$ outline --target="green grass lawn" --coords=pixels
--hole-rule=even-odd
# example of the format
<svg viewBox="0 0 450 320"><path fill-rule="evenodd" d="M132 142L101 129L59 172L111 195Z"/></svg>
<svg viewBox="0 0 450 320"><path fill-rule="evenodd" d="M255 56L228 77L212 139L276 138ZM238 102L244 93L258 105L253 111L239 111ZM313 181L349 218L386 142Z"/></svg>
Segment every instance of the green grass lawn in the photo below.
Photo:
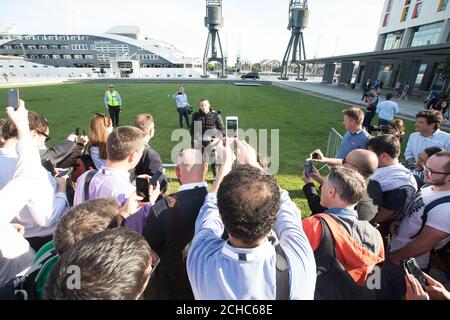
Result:
<svg viewBox="0 0 450 320"><path fill-rule="evenodd" d="M186 89L190 104L197 110L198 102L201 98L208 98L213 108L223 109L222 117L234 115L239 116L239 127L243 129L280 129L280 166L277 178L281 187L289 191L292 198L299 205L303 215L309 215L308 205L301 190L302 184L299 174L304 160L317 147L325 151L329 129L333 127L343 134L342 115L341 111L349 106L338 103L269 85L258 87L239 87L232 84L188 83ZM43 86L33 86L20 88L21 97L26 103L27 108L42 114L49 119L51 140L49 146L62 140L77 127L88 129L90 118L97 112L105 112L103 101L106 85L98 83L86 83ZM174 102L170 97L179 87L174 83L116 83L115 87L120 93L124 103L124 109L120 116L120 125L131 125L136 115L143 112L152 114L156 124L156 134L150 145L159 152L164 163L170 163L171 148L179 142L171 140L171 132L178 127L178 116ZM407 125L407 132L414 132L414 126L411 121L405 121ZM0 99L6 102L6 89L0 89ZM0 113L2 119L6 116L3 109Z"/></svg>

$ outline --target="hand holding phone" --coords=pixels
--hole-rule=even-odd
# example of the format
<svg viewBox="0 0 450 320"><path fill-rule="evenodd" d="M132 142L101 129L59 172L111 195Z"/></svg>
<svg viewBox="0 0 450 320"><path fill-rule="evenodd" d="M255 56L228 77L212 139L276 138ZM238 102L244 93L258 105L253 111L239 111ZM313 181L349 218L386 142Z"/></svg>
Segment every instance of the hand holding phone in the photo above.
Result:
<svg viewBox="0 0 450 320"><path fill-rule="evenodd" d="M236 116L227 116L226 119L226 137L231 138L238 138L238 117Z"/></svg>
<svg viewBox="0 0 450 320"><path fill-rule="evenodd" d="M144 199L140 200L143 202L149 202L150 200L149 190L150 182L149 184L149 179L145 177L137 177L136 180L136 194Z"/></svg>
<svg viewBox="0 0 450 320"><path fill-rule="evenodd" d="M306 178L309 179L310 179L313 172L313 161L311 159L307 159L306 161L305 159L304 173Z"/></svg>
<svg viewBox="0 0 450 320"><path fill-rule="evenodd" d="M71 169L70 168L62 170L57 173L56 177L64 177L70 174L71 173Z"/></svg>
<svg viewBox="0 0 450 320"><path fill-rule="evenodd" d="M8 97L8 106L13 107L15 111L16 110L18 109L20 103L19 90L20 89L8 89L7 93Z"/></svg>
<svg viewBox="0 0 450 320"><path fill-rule="evenodd" d="M406 274L408 275L412 275L418 280L420 284L424 290L427 285L427 281L422 271L414 258L411 258L405 261L404 262L404 269Z"/></svg>

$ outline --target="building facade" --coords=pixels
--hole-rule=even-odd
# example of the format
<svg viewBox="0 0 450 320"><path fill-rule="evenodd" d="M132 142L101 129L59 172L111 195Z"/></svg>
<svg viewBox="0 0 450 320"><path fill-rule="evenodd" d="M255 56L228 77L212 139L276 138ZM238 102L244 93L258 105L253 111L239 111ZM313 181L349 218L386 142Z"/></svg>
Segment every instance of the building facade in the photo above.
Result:
<svg viewBox="0 0 450 320"><path fill-rule="evenodd" d="M378 39L376 44L375 51L384 51L448 44L450 40L450 9L449 0L385 0L380 22L380 27L378 31ZM396 81L403 82L407 82L417 90L442 89L443 81L438 79L436 73L439 63L443 62L442 56L430 56L421 56L420 59L409 59L406 61L383 61L377 77L390 86L394 86ZM403 70L409 70L408 74L400 71Z"/></svg>
<svg viewBox="0 0 450 320"><path fill-rule="evenodd" d="M450 54L450 7L449 0L385 0L381 15L377 41L375 45L374 51L347 55L305 60L306 63L325 64L323 82L328 83L335 81L337 72L339 85L349 86L353 84L356 89L367 83L368 78L373 81L380 80L385 88L403 87L409 83L410 93L422 95L431 89L438 90L444 90L444 82L437 74L438 67ZM356 80L352 80L356 74ZM355 71L356 64L358 67Z"/></svg>
<svg viewBox="0 0 450 320"><path fill-rule="evenodd" d="M144 68L202 68L201 59L188 57L169 43L147 38L139 41L139 28L132 26L117 26L103 34L66 35L60 34L38 34L34 35L28 34L0 34L0 55L22 57L27 61L47 66L63 68L87 68L110 69L114 65L118 66L120 71L127 70L133 72L133 67Z"/></svg>

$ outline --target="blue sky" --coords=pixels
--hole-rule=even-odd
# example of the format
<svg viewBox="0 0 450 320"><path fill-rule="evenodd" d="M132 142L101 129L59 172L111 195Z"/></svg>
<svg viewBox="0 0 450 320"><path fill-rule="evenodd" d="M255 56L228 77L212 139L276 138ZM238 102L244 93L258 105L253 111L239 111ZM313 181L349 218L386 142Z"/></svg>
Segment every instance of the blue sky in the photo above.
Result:
<svg viewBox="0 0 450 320"><path fill-rule="evenodd" d="M0 0L0 32L7 24L17 24L17 33L102 33L115 25L128 24L139 25L142 34L172 43L181 50L193 56L202 57L208 31L203 24L205 13L205 0L199 0L77 0L18 0L12 1ZM305 31L305 42L308 58L369 51L374 49L384 0L309 0L310 18L309 26ZM230 63L235 60L236 52L240 48L243 57L255 62L265 58L281 60L291 34L287 29L289 0L223 0L223 13L225 25L221 31L222 43L227 49Z"/></svg>

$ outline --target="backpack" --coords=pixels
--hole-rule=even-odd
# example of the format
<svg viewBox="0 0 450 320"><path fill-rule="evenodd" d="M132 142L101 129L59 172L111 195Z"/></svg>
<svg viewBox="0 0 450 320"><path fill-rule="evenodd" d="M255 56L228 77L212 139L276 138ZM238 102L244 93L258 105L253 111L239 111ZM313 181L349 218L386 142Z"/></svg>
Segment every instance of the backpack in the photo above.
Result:
<svg viewBox="0 0 450 320"><path fill-rule="evenodd" d="M322 229L322 237L319 245L314 253L317 269L317 274L315 294L314 299L317 300L371 300L375 299L375 291L368 289L366 285L361 286L356 283L337 258L336 253L336 245L327 222L322 218L320 218Z"/></svg>
<svg viewBox="0 0 450 320"><path fill-rule="evenodd" d="M440 198L436 199L425 206L424 210L421 217L422 221L421 227L420 228L418 232L414 235L409 238L413 239L417 237L421 232L425 226L428 218L428 213L435 207L445 203L449 203L450 201L450 196L445 196Z"/></svg>
<svg viewBox="0 0 450 320"><path fill-rule="evenodd" d="M71 175L71 182L76 183L78 178L87 171L91 170L96 168L92 159L90 155L88 154L84 154L80 156L73 159L73 163L72 165L73 169Z"/></svg>
<svg viewBox="0 0 450 320"><path fill-rule="evenodd" d="M41 273L45 270L47 265L53 265L54 260L58 258L58 254L54 248L44 254L35 262L33 264L25 274L21 276L17 276L13 279L9 281L0 288L0 300L36 300L36 283L39 278Z"/></svg>

